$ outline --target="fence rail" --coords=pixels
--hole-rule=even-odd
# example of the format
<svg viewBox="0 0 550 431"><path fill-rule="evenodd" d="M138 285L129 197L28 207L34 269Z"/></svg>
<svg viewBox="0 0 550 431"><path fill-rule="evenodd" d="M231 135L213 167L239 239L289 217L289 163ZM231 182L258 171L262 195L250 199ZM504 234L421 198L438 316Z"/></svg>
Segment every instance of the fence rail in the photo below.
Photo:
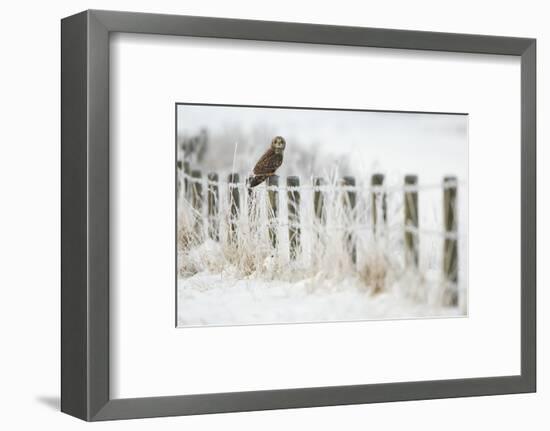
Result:
<svg viewBox="0 0 550 431"><path fill-rule="evenodd" d="M220 241L221 223L225 219L229 241L238 242L238 229L242 228L238 221L241 213L244 209L249 219L257 218L262 204L266 210L266 238L272 248L280 247L279 227L288 231L288 251L290 260L296 260L301 252L302 230L316 229L319 236L319 226L328 231L342 230L349 258L353 264L357 264L357 237L360 232L369 231L374 241L384 233L388 224L388 195L400 194L403 198L403 238L405 262L406 266L414 269L419 267L420 243L422 235L433 235L442 238L442 273L452 290L447 304L458 305L458 243L460 239L458 232L457 191L460 185L455 177L444 177L441 183L419 185L417 175L406 175L401 185L386 185L384 174L373 174L369 183L358 182L351 175L332 181L319 177L312 178L310 183L301 184L298 176L288 176L284 182L276 175L269 177L266 183L250 190L238 173L230 173L225 181L218 173L211 172L204 176L200 169L192 169L189 161L177 164L178 176L178 197L188 202L194 213L194 226L197 236L203 234L215 241ZM420 227L419 208L419 194L424 191L441 191L443 205L442 230ZM340 214L339 223L327 223L327 200L329 194L338 201ZM301 219L301 205L306 194L311 200L311 219ZM362 211L369 207L370 223L366 223ZM287 203L284 214L280 205L283 198ZM222 214L220 203L224 198L226 203ZM360 200L364 201L362 206L358 205Z"/></svg>
<svg viewBox="0 0 550 431"><path fill-rule="evenodd" d="M384 192L388 193L403 192L416 192L432 190L442 190L450 188L458 188L461 184L453 177L445 177L450 179L440 183L417 185L408 184L387 186L385 185L371 185L359 184L355 185L335 184L335 185L323 183L315 184L302 184L298 186L294 186L271 184L264 188L267 190L273 190L286 192L287 190L314 191L328 192L336 189L342 191L362 191L369 190L373 192ZM180 178L185 179L184 183L185 189L187 183L200 182L209 185L216 185L220 187L237 188L247 191L248 187L245 182L238 182L208 179L205 183L201 178L195 178L189 174L184 171L180 174ZM321 180L325 178L319 178Z"/></svg>

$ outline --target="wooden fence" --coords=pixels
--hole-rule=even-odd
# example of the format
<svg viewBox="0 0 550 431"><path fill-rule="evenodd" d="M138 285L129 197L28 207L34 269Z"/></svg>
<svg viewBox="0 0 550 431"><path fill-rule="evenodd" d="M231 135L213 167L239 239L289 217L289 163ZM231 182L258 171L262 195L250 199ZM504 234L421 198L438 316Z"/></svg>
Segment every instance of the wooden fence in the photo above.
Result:
<svg viewBox="0 0 550 431"><path fill-rule="evenodd" d="M383 231L388 221L388 208L387 197L389 193L402 193L403 203L404 256L406 267L418 268L419 262L420 237L422 233L434 233L442 236L442 272L448 283L454 287L448 301L450 305L458 305L458 250L457 177L444 177L441 184L419 187L417 175L406 175L401 186L387 187L384 174L372 174L367 194L369 201L372 236L376 239ZM225 182L214 171L205 175L198 169L192 169L188 161L177 163L177 182L178 196L186 200L196 212L194 227L198 236L205 235L216 241L220 241L220 205L222 194L227 198L227 230L230 241L237 241L238 221L241 211L248 210L248 217L256 217L252 212L257 210L249 203L256 198L252 190L246 187L246 178L234 173L228 174ZM298 176L288 176L284 182L276 174L267 179L266 184L256 188L265 187L265 204L268 209L267 237L273 249L279 246L277 227L281 216L280 195L286 195L287 208L285 212L287 217L289 257L293 261L299 256L303 224L300 219L300 207L304 192L312 194L314 220L321 225L326 224L326 209L327 193L337 187L342 199L343 211L349 215L354 214L358 204L358 190L366 190L364 185L359 186L353 176L346 176L337 181L316 177L308 184L301 184ZM441 190L443 206L443 225L441 231L423 231L419 225L419 191L428 188ZM351 216L341 228L344 232L348 253L353 264L357 263L357 251L355 231L358 227Z"/></svg>

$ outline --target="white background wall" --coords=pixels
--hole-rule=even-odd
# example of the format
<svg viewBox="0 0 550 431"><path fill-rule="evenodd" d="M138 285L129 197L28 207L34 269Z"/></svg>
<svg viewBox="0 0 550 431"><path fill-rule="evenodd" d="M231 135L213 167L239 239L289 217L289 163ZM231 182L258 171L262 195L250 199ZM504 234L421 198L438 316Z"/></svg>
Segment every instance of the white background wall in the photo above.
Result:
<svg viewBox="0 0 550 431"><path fill-rule="evenodd" d="M58 412L59 395L60 175L60 47L59 18L88 8L308 22L393 28L535 37L538 41L538 167L538 228L539 390L537 394L336 407L116 422L93 425L105 429L187 429L191 430L246 429L276 430L289 429L407 429L416 430L514 429L544 430L550 425L550 381L547 331L550 325L548 315L549 297L544 290L546 273L543 269L550 239L542 220L549 217L549 198L543 196L544 183L550 181L542 168L550 163L549 157L542 144L547 140L550 94L543 72L550 70L550 32L545 2L524 0L515 2L467 0L452 2L422 0L410 1L317 2L284 0L260 2L241 0L135 1L121 0L63 1L54 2L22 1L3 4L0 42L2 65L0 69L0 321L1 332L0 379L2 412L0 422L3 429L78 429L86 424Z"/></svg>

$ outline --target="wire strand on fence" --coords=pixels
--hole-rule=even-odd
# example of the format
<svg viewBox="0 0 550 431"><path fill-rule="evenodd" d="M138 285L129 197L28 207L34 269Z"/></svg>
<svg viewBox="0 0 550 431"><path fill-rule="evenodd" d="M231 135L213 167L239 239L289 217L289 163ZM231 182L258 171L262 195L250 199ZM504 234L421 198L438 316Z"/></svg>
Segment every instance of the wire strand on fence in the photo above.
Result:
<svg viewBox="0 0 550 431"><path fill-rule="evenodd" d="M452 188L465 186L465 183L457 181L448 181L440 183L413 185L389 185L375 186L368 184L358 184L354 186L337 184L333 185L328 185L316 186L308 184L297 186L288 186L284 185L276 186L264 186L265 190L282 192L291 191L319 191L324 192L339 191L343 192L352 191L359 191L384 192L388 193L399 192L408 192L432 190L443 190ZM181 177L192 183L202 183L213 186L227 187L231 189L235 188L244 190L248 189L248 185L242 182L238 183L230 183L222 180L216 181L192 177L191 175L181 172Z"/></svg>
<svg viewBox="0 0 550 431"><path fill-rule="evenodd" d="M406 232L421 236L427 235L430 236L438 236L444 239L462 240L465 237L453 232L447 232L434 229L418 228L407 226L386 226L387 231L393 231L402 229ZM292 227L296 228L300 227L306 230L312 230L321 228L321 224L317 223L308 223L302 222L298 223L294 223L277 219L273 219L270 221L265 221L261 226L270 227L285 228ZM353 231L364 231L372 229L372 225L367 223L361 223L341 225L328 223L322 225L322 229L328 231L340 231L344 232ZM194 217L202 217L202 213L198 211L189 204L188 207ZM208 215L208 219L221 221L226 218L222 215Z"/></svg>

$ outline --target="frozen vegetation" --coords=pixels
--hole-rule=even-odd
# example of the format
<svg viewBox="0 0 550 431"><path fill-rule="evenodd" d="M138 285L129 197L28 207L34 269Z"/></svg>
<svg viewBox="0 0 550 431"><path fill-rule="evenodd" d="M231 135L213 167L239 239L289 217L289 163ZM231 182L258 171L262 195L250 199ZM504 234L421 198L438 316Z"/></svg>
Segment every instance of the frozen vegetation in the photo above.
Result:
<svg viewBox="0 0 550 431"><path fill-rule="evenodd" d="M461 301L458 307L450 307L446 298L448 287L444 279L441 262L443 239L436 231L421 235L419 266L407 265L405 257L402 192L387 190L387 222L379 222L378 232L373 231L371 190L367 187L357 187L357 204L353 212L346 211L344 192L333 183L325 188L325 218L322 222L315 216L312 187L304 186L300 207L300 246L295 260L290 258L288 203L284 186L279 187L279 217L273 222L266 197L267 188L262 184L250 198L241 186L241 209L236 220L232 220L228 200L220 198L218 219L209 219L206 208L199 214L184 197L180 200L178 224L178 322L180 326L334 321L343 320L454 316L466 314L465 292L461 292ZM219 241L209 238L211 223L218 229ZM269 226L273 226L278 240L275 248L270 240ZM425 190L426 194L440 195L441 190ZM228 185L220 182L221 196ZM232 238L230 227L234 221L236 229ZM352 249L355 249L356 263L352 261Z"/></svg>

